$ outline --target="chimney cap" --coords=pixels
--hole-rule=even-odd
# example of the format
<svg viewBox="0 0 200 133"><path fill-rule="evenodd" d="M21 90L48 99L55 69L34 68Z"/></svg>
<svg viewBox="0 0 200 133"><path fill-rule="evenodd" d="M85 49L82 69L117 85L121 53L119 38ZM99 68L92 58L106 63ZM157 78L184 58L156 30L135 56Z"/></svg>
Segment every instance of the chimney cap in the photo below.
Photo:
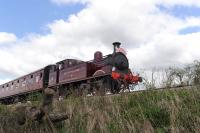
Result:
<svg viewBox="0 0 200 133"><path fill-rule="evenodd" d="M114 42L113 45L118 47L122 44L120 42Z"/></svg>

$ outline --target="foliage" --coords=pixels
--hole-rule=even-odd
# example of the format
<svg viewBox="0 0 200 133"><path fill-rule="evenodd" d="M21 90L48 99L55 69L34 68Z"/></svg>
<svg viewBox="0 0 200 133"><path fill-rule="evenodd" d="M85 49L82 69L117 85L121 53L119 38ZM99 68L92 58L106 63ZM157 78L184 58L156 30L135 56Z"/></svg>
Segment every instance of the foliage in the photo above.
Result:
<svg viewBox="0 0 200 133"><path fill-rule="evenodd" d="M167 78L163 79L164 87L182 86L185 85L199 85L200 83L200 62L198 61L194 61L194 63L187 65L184 67L170 67L167 69L165 69L165 77Z"/></svg>

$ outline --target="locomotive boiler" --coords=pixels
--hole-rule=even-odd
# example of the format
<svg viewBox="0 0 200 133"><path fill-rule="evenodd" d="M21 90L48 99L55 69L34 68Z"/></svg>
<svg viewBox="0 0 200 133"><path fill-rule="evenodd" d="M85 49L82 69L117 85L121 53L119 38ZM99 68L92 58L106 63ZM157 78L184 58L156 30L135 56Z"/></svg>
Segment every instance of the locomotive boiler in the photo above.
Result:
<svg viewBox="0 0 200 133"><path fill-rule="evenodd" d="M61 61L54 64L49 65L41 69L26 75L4 84L0 86L0 100L6 102L14 101L17 99L26 98L27 95L34 93L43 92L45 88L51 88L57 91L59 96L76 95L76 96L89 95L105 95L107 92L112 93L118 93L124 88L128 88L130 84L137 84L138 82L142 82L142 78L137 75L133 75L129 67L129 62L126 56L126 53L124 49L120 47L121 43L117 42L113 43L114 48L113 53L109 54L110 55L103 56L102 52L98 51L94 53L94 58L89 61L84 61L73 59L66 59Z"/></svg>

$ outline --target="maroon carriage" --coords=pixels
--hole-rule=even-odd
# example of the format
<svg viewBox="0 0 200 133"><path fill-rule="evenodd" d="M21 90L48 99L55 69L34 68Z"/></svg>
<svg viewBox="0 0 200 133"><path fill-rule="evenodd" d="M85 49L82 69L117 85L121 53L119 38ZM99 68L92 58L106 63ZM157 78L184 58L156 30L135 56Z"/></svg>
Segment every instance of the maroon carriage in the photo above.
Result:
<svg viewBox="0 0 200 133"><path fill-rule="evenodd" d="M48 83L48 79L49 71L51 67L54 67L54 65L50 65L44 68L31 73L23 76L14 80L4 84L0 86L0 99L8 98L13 97L10 99L14 100L17 96L37 91L41 91L43 88L47 87Z"/></svg>

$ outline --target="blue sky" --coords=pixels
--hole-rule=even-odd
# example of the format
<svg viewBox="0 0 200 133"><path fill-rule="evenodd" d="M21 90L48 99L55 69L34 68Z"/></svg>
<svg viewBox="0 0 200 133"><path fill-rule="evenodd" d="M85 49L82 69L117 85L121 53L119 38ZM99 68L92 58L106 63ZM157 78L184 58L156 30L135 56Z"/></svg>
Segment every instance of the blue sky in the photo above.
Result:
<svg viewBox="0 0 200 133"><path fill-rule="evenodd" d="M200 32L200 26L191 26L193 27L188 27L183 29L179 31L179 34L185 35L186 34L195 33Z"/></svg>
<svg viewBox="0 0 200 133"><path fill-rule="evenodd" d="M158 5L159 9L164 12L166 12L174 16L179 18L184 19L189 16L193 16L196 17L200 16L200 9L199 7L191 6L186 6L178 5L171 7L166 7L162 5Z"/></svg>
<svg viewBox="0 0 200 133"><path fill-rule="evenodd" d="M57 19L64 19L66 20L69 15L72 14L79 12L84 6L80 4L59 5L57 5L49 0L0 0L0 32L6 32L13 33L18 37L22 37L26 35L28 33L44 33L46 32L45 25Z"/></svg>
<svg viewBox="0 0 200 133"><path fill-rule="evenodd" d="M188 17L200 17L200 9L199 7L191 6L186 6L178 5L171 7L166 7L162 5L158 5L158 8L163 12L165 12L172 15L173 16L177 18L184 19L186 19ZM183 29L179 31L179 34L183 34L181 35L187 34L200 32L200 26L190 26L192 27L188 27Z"/></svg>

